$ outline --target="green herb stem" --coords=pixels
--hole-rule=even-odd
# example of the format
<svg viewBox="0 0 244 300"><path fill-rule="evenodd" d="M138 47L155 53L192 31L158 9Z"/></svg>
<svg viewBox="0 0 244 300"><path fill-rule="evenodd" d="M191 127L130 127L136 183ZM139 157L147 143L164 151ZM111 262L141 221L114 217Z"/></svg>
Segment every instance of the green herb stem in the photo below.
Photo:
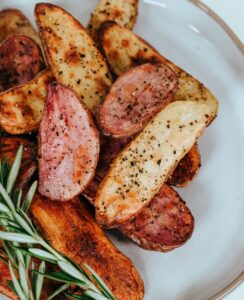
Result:
<svg viewBox="0 0 244 300"><path fill-rule="evenodd" d="M22 191L14 191L15 184L20 168L23 148L21 145L18 150L14 161L10 169L6 162L0 160L0 226L3 228L0 231L0 238L3 242L3 247L0 252L2 261L8 265L12 279L12 281L9 285L21 300L39 300L43 289L44 277L64 283L53 294L48 297L49 300L68 289L70 285L77 285L80 289L80 295L68 296L69 298L99 300L115 300L114 296L99 276L86 264L83 268L61 254L57 251L41 237L33 225L31 220L27 214L36 191L37 185L36 181L32 184L22 204ZM46 261L53 264L61 270L53 273L46 273ZM41 262L37 270L33 258L37 257ZM39 246L36 249L35 245Z"/></svg>

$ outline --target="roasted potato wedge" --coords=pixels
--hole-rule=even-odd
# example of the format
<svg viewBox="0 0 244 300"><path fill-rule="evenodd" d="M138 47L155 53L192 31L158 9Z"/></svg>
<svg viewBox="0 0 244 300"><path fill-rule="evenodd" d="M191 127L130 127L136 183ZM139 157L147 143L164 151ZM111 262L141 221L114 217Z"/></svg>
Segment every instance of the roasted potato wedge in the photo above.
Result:
<svg viewBox="0 0 244 300"><path fill-rule="evenodd" d="M63 9L55 5L42 3L37 5L35 10L36 18L45 51L44 51L51 70L57 80L61 83L73 89L79 97L87 106L92 112L96 112L97 107L102 101L111 85L111 81L107 64L102 56L95 46L93 41L83 26L75 19Z"/></svg>
<svg viewBox="0 0 244 300"><path fill-rule="evenodd" d="M185 244L192 234L194 229L194 219L189 209L176 191L165 184L154 197L148 206L144 208L138 216L130 222L125 223L120 226L119 230L139 246L147 250L151 250L163 252L169 252Z"/></svg>
<svg viewBox="0 0 244 300"><path fill-rule="evenodd" d="M7 91L0 93L0 126L7 132L11 134L20 134L29 133L38 129L42 116L44 108L44 105L47 93L47 87L48 83L52 82L53 78L52 74L49 70L45 70L37 75L33 80L22 85L13 88Z"/></svg>
<svg viewBox="0 0 244 300"><path fill-rule="evenodd" d="M171 251L183 245L192 235L194 228L194 219L190 211L177 192L172 189L168 185L164 184L157 195L155 195L149 205L142 209L141 213L129 222L121 224L118 228L121 232L134 242L140 247L149 250L164 252ZM96 194L99 188L100 183L106 174L112 161L124 147L128 142L128 140L122 139L122 140L106 138L102 140L101 153L98 167L96 171L96 175L93 180L83 194L93 206L95 200ZM182 177L180 176L175 179L179 180L181 179L186 180L187 175L183 172ZM180 162L179 164L174 172L174 174L181 164ZM189 154L193 152L194 147L189 152Z"/></svg>
<svg viewBox="0 0 244 300"><path fill-rule="evenodd" d="M132 30L136 21L138 10L138 0L100 0L95 9L91 15L91 18L87 27L88 31L94 40L97 41L98 39L98 32L101 24L108 20L115 21L121 26Z"/></svg>
<svg viewBox="0 0 244 300"><path fill-rule="evenodd" d="M135 66L148 62L160 62L167 65L178 75L179 83L178 90L175 97L175 101L196 101L205 103L211 110L210 115L212 120L216 117L218 109L218 101L208 89L196 79L168 60L144 40L129 30L118 25L114 22L107 21L102 25L100 33L100 42L107 60L113 72L118 76L129 70Z"/></svg>
<svg viewBox="0 0 244 300"><path fill-rule="evenodd" d="M191 149L179 163L171 176L168 178L167 183L168 184L172 186L178 187L180 188L188 186L193 180L194 178L198 173L201 166L201 157L199 149L197 144L195 144Z"/></svg>
<svg viewBox="0 0 244 300"><path fill-rule="evenodd" d="M57 202L46 199L37 194L31 208L31 212L36 223L43 235L55 249L62 253L80 265L86 263L96 271L113 293L117 300L138 300L143 298L143 283L139 275L129 259L122 254L109 240L90 214L85 206L76 198L67 202Z"/></svg>
<svg viewBox="0 0 244 300"><path fill-rule="evenodd" d="M194 229L194 218L185 203L177 193L165 183L157 195L155 195L149 205L143 208L139 215L135 217L132 221L121 224L118 228L121 232L134 242L140 247L149 250L164 252L171 251L185 244L192 234ZM100 184L106 173L112 160L123 147L125 141L111 140L108 139L104 146L102 145L99 163L95 177L83 194L93 206L95 200L96 194Z"/></svg>
<svg viewBox="0 0 244 300"><path fill-rule="evenodd" d="M99 140L99 133L89 111L83 103L81 102L73 91L59 83L54 82L48 86L48 94L42 120L40 125L38 149L39 155L39 185L38 189L41 195L45 196L53 200L68 200L81 193L89 183L93 179L99 156L100 145Z"/></svg>
<svg viewBox="0 0 244 300"><path fill-rule="evenodd" d="M211 110L208 106L199 101L177 101L170 104L151 120L132 142L119 154L112 164L110 169L101 184L97 193L95 202L96 212L96 218L99 223L106 227L110 227L117 226L122 223L129 221L139 214L143 207L149 204L152 199L159 191L162 186L167 180L183 157L188 153L205 128L212 119Z"/></svg>
<svg viewBox="0 0 244 300"><path fill-rule="evenodd" d="M113 85L100 108L97 116L98 124L103 133L114 138L127 138L132 136L139 132L154 116L168 104L173 101L176 92L178 88L178 79L175 73L168 67L162 63L154 64L146 63L132 69L120 76Z"/></svg>
<svg viewBox="0 0 244 300"><path fill-rule="evenodd" d="M37 33L30 23L29 21L24 14L20 11L16 9L7 9L0 11L0 43L4 41L5 39L14 34L21 34L27 36L31 38L40 46L41 46L41 42Z"/></svg>
<svg viewBox="0 0 244 300"><path fill-rule="evenodd" d="M99 186L102 180L105 176L112 162L123 149L132 139L114 139L107 137L102 137L101 140L102 141L101 146L99 161L95 176L93 180L86 189L83 193L88 200L93 203ZM201 156L199 150L197 142L186 155L182 159L177 166L172 174L168 179L166 183L169 185L181 188L188 186L192 181L198 173L201 166Z"/></svg>
<svg viewBox="0 0 244 300"><path fill-rule="evenodd" d="M0 137L0 159L6 159L9 165L11 165L15 157L17 151L20 145L24 146L23 147L23 151L20 169L18 176L17 181L15 188L20 189L25 189L30 181L33 177L37 170L37 147L34 142L29 141L28 139L15 137Z"/></svg>
<svg viewBox="0 0 244 300"><path fill-rule="evenodd" d="M168 185L164 184L158 193L153 198L149 205L143 208L140 213L131 221L122 224L117 228L120 231L140 247L144 249L162 252L168 252L180 247L188 241L192 234L194 229L194 219L189 209L176 191L169 187ZM88 199L91 204L94 204L96 194L101 182L101 180L96 176L83 194Z"/></svg>
<svg viewBox="0 0 244 300"><path fill-rule="evenodd" d="M26 36L20 35L12 35L4 41L0 48L0 92L21 84L23 84L33 79L40 71L44 69L44 62L41 51L39 47L34 40Z"/></svg>

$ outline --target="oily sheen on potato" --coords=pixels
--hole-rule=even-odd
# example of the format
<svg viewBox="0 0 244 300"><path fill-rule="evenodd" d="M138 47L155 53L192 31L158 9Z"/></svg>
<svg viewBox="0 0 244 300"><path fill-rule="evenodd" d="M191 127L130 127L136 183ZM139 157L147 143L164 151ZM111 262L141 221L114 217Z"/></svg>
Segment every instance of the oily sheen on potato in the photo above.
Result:
<svg viewBox="0 0 244 300"><path fill-rule="evenodd" d="M95 41L98 41L99 34L98 32L101 25L103 23L106 21L111 20L115 21L121 26L132 30L136 21L137 14L138 8L138 0L100 0L91 15L91 18L87 27L89 33Z"/></svg>
<svg viewBox="0 0 244 300"><path fill-rule="evenodd" d="M94 42L85 29L76 19L63 9L54 5L45 3L37 4L35 11L36 18L43 44L45 54L51 70L55 78L61 83L71 88L75 91L80 100L85 103L92 112L96 112L97 107L102 101L111 86L111 81L108 67L103 57L94 45Z"/></svg>
<svg viewBox="0 0 244 300"><path fill-rule="evenodd" d="M0 93L0 124L1 128L5 131L10 134L22 134L29 133L38 129L43 113L47 92L47 85L54 80L51 72L49 70L45 70L37 75L33 80L21 85Z"/></svg>
<svg viewBox="0 0 244 300"><path fill-rule="evenodd" d="M130 220L140 212L142 208L149 204L152 199L157 193L170 175L171 175L178 163L191 148L202 133L211 120L211 109L206 105L200 102L194 101L177 101L170 104L164 109L156 115L140 133L118 156L112 164L110 169L101 184L97 193L95 202L96 212L96 218L99 223L106 227L113 227Z"/></svg>
<svg viewBox="0 0 244 300"><path fill-rule="evenodd" d="M39 145L38 149L39 155L39 190L40 194L53 200L68 200L81 193L93 178L99 157L99 134L94 123L89 111L72 90L56 82L49 85L48 90L48 94L42 119L39 131Z"/></svg>

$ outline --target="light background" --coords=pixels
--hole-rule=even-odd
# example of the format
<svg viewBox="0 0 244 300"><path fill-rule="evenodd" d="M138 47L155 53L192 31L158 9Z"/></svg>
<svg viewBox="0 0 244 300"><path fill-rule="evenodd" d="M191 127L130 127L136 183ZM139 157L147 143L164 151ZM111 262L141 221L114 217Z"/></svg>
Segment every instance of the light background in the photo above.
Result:
<svg viewBox="0 0 244 300"><path fill-rule="evenodd" d="M239 38L244 44L244 0L202 0L203 4L204 3L214 10L232 29ZM224 300L243 300L244 298L244 283L226 297L225 296Z"/></svg>

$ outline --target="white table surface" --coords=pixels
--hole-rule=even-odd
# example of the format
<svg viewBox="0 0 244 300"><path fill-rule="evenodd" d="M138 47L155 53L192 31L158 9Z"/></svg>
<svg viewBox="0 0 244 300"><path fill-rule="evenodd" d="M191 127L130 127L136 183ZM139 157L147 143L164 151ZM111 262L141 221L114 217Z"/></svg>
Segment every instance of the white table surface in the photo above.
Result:
<svg viewBox="0 0 244 300"><path fill-rule="evenodd" d="M243 43L244 43L244 0L202 0L203 4L204 3L214 10L231 28ZM244 299L244 282L243 284L239 286L239 287L223 299L225 300L240 300Z"/></svg>
<svg viewBox="0 0 244 300"><path fill-rule="evenodd" d="M244 43L244 0L202 0L203 4L204 3L214 10L232 29L243 43ZM244 299L244 283L227 296L226 295L225 300L240 300Z"/></svg>

